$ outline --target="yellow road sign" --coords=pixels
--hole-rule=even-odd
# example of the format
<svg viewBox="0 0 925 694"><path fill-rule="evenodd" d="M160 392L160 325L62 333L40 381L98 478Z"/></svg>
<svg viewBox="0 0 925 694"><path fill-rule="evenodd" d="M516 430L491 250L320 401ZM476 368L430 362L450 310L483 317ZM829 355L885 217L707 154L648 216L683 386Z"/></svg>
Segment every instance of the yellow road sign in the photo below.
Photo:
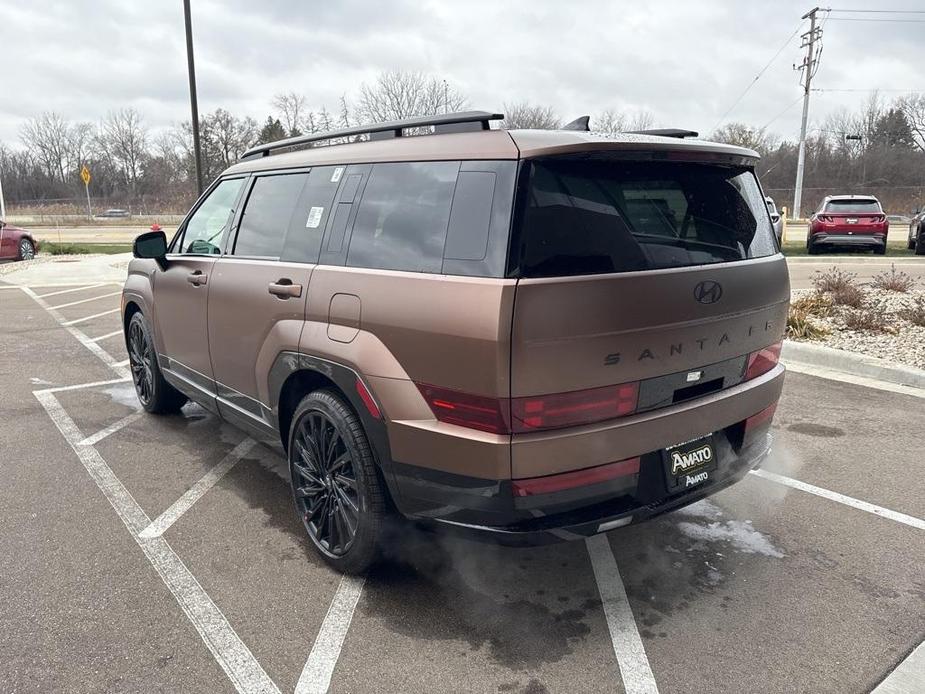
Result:
<svg viewBox="0 0 925 694"><path fill-rule="evenodd" d="M91 179L91 175L89 170L85 164L81 170L80 174L81 178L85 184L85 186L89 185Z"/></svg>

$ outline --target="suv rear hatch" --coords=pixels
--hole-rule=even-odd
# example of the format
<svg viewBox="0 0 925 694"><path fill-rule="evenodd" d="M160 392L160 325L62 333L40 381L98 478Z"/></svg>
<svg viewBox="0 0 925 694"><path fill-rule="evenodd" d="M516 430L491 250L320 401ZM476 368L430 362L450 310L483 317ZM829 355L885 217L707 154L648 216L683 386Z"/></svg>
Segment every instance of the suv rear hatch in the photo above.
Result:
<svg viewBox="0 0 925 694"><path fill-rule="evenodd" d="M821 231L828 233L841 233L845 232L866 234L885 233L887 226L887 220L877 199L850 199L840 200L836 199L828 202L823 212L817 216L822 225Z"/></svg>
<svg viewBox="0 0 925 694"><path fill-rule="evenodd" d="M732 425L729 406L713 409L698 420L690 415L675 431L669 422L614 449L614 436L583 438L580 446L560 448L548 445L552 437L590 434L619 421L639 420L641 413L679 405L742 384L751 354L779 341L785 329L789 286L786 264L777 247L763 195L750 166L684 150L678 160L632 160L626 153L596 152L524 161L508 273L518 278L512 328L511 381L513 445L512 471L515 478L558 473L607 463L661 447ZM533 440L547 442L542 448L526 445ZM742 407L764 408L757 400ZM742 420L755 412L742 411Z"/></svg>

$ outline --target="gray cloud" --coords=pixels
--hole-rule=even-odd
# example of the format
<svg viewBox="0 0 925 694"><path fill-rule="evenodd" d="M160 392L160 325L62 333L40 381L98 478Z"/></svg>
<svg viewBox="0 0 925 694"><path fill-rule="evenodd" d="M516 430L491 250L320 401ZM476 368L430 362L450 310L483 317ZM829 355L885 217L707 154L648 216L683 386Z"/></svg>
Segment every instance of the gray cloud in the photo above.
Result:
<svg viewBox="0 0 925 694"><path fill-rule="evenodd" d="M651 109L659 124L709 131L797 25L807 5L798 2L746 3L731 0L665 1L643 5L599 0L576 3L546 2L366 2L347 0L332 3L236 0L192 0L201 111L224 108L263 120L275 93L292 90L306 94L312 106L336 110L340 94L354 95L359 84L384 69L422 70L442 77L469 97L473 108L501 109L503 102L527 100L550 104L565 118L614 107ZM162 2L26 3L19 0L0 0L3 68L0 72L0 141L16 143L23 118L52 109L72 119L95 121L111 109L135 105L154 128L189 118L181 2ZM831 22L825 26L824 52L816 83L821 88L925 89L925 63L920 59L922 24ZM801 58L796 38L727 119L762 125L799 97L798 76L790 67ZM862 92L822 92L813 97L812 119L818 123L829 112L856 105L868 96ZM800 122L797 104L771 126L771 130L793 138ZM893 0L891 8L920 9L915 0Z"/></svg>

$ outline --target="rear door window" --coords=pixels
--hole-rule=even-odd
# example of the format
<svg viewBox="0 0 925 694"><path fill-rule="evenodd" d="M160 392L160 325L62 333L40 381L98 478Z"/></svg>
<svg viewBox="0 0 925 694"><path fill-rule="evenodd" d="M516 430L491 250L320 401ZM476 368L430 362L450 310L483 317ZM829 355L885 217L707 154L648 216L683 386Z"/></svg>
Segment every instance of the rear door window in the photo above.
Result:
<svg viewBox="0 0 925 694"><path fill-rule="evenodd" d="M765 202L752 171L743 167L720 166L716 164L572 160L534 161L519 228L512 251L511 265L513 273L526 277L565 276L647 270L708 264L771 255L777 252Z"/></svg>
<svg viewBox="0 0 925 694"><path fill-rule="evenodd" d="M410 162L378 164L374 165L360 202L350 239L347 260L348 266L436 273L441 271L443 254L459 162Z"/></svg>
<svg viewBox="0 0 925 694"><path fill-rule="evenodd" d="M287 235L292 225L300 195L308 177L307 173L286 174L261 176L256 178L248 196L239 225L233 248L230 252L236 256L271 258L279 258Z"/></svg>
<svg viewBox="0 0 925 694"><path fill-rule="evenodd" d="M297 262L317 263L321 249L323 234L332 212L334 197L337 190L344 167L324 166L326 167L314 167L308 175L306 184L298 200L281 256L281 260Z"/></svg>

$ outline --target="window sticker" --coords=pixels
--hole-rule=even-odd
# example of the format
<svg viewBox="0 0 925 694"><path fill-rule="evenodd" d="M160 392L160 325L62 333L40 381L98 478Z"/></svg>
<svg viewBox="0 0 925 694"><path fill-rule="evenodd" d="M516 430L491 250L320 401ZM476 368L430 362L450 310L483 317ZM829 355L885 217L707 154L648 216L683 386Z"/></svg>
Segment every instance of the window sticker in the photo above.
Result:
<svg viewBox="0 0 925 694"><path fill-rule="evenodd" d="M332 173L331 182L337 182L340 180L344 170L344 167L336 167Z"/></svg>
<svg viewBox="0 0 925 694"><path fill-rule="evenodd" d="M306 223L306 228L318 228L324 211L324 207L311 207Z"/></svg>

